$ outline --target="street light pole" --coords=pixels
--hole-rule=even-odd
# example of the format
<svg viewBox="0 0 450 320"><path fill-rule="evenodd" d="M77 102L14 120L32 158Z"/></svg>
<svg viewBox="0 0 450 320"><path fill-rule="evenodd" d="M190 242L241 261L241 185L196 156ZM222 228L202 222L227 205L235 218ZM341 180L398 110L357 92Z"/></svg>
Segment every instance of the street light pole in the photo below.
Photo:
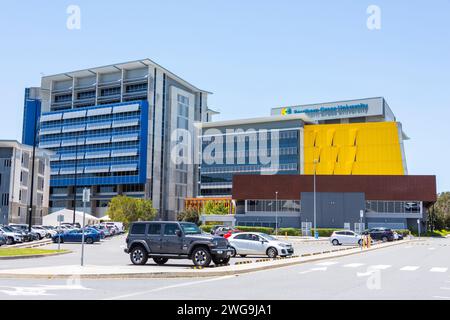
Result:
<svg viewBox="0 0 450 320"><path fill-rule="evenodd" d="M34 185L35 165L36 146L37 142L36 140L37 132L37 118L38 120L37 114L37 110L35 110L33 134L34 134L33 138L32 159L31 179L30 194L30 202L28 210L28 228L31 232L32 224L33 202Z"/></svg>
<svg viewBox="0 0 450 320"><path fill-rule="evenodd" d="M75 169L74 188L74 195L73 199L74 203L73 214L73 225L75 225L76 219L76 213L77 195L77 180L78 162L78 143L79 135L77 132L76 136L75 155Z"/></svg>
<svg viewBox="0 0 450 320"><path fill-rule="evenodd" d="M277 237L278 233L278 191L276 191L275 194L276 197L275 198L276 203L275 204L275 208L276 222L276 226L275 224L276 228L275 230L276 234Z"/></svg>
<svg viewBox="0 0 450 320"><path fill-rule="evenodd" d="M316 210L317 212L316 205L316 169L317 161L315 158L314 163L314 167L313 186L313 197L314 205L313 203L314 217L314 235L315 239L318 239L317 223L316 218Z"/></svg>

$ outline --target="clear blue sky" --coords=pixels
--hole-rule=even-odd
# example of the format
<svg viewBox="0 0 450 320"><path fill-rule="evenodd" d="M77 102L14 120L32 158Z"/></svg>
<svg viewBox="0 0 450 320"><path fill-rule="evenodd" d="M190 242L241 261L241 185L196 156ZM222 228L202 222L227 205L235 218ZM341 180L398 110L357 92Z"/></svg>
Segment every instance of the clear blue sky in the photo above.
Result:
<svg viewBox="0 0 450 320"><path fill-rule="evenodd" d="M148 57L199 87L213 92L209 104L223 113L216 119L229 119L269 115L270 107L380 96L384 96L411 139L405 145L410 174L437 174L439 191L450 191L450 11L450 0L418 1L397 0L393 1L298 1L227 0L155 1L83 1L42 0L38 1L10 1L3 3L0 12L1 69L0 84L1 101L0 138L21 140L23 93L24 87L40 85L40 74L51 74ZM366 27L367 7L373 3L381 8L381 30L371 31ZM81 7L81 30L66 29L67 8L71 3Z"/></svg>

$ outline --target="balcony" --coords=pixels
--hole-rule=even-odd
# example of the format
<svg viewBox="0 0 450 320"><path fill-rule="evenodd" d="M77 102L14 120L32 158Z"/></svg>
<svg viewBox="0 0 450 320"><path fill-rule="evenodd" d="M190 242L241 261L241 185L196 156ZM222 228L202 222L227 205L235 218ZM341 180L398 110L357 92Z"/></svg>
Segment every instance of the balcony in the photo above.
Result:
<svg viewBox="0 0 450 320"><path fill-rule="evenodd" d="M138 154L138 149L125 149L121 150L112 150L111 155L111 157L120 157L137 156Z"/></svg>
<svg viewBox="0 0 450 320"><path fill-rule="evenodd" d="M112 142L120 142L135 141L139 140L139 135L137 134L133 134L131 135L127 135L113 136L112 138Z"/></svg>
<svg viewBox="0 0 450 320"><path fill-rule="evenodd" d="M86 145L100 144L109 143L111 142L111 137L109 136L100 136L98 137L90 137L86 138Z"/></svg>
<svg viewBox="0 0 450 320"><path fill-rule="evenodd" d="M132 172L137 171L137 164L124 164L122 165L112 165L111 168L111 172Z"/></svg>

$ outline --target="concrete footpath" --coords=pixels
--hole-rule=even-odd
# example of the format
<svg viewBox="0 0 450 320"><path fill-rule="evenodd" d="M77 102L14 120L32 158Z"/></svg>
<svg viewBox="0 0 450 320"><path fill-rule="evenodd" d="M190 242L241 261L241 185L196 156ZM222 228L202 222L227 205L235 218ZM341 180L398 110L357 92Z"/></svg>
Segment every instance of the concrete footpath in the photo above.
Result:
<svg viewBox="0 0 450 320"><path fill-rule="evenodd" d="M59 266L51 266L11 270L0 270L0 278L11 278L56 279L69 279L73 278L94 279L120 279L143 278L186 278L209 277L232 275L240 274L294 265L315 261L357 254L363 254L366 252L409 243L421 241L419 240L404 240L388 243L383 243L372 245L372 247L367 249L362 249L358 247L348 247L344 246L334 247L325 251L309 253L288 258L268 259L260 259L256 261L249 260L239 264L217 267L210 267L202 269L196 269L192 266L173 267L169 266L146 265L140 266L129 265L113 266L105 266L87 265L82 267L73 265Z"/></svg>

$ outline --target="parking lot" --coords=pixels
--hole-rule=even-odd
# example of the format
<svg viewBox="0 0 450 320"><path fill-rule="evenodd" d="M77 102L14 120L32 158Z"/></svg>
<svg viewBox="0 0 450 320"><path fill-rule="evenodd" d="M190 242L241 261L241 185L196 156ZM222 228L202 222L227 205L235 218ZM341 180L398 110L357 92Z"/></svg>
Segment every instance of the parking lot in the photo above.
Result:
<svg viewBox="0 0 450 320"><path fill-rule="evenodd" d="M108 266L117 266L132 265L128 255L123 251L126 246L125 239L127 235L120 235L113 237L104 239L97 243L85 246L85 264L89 265ZM80 243L63 243L60 248L72 251L71 253L59 256L54 256L23 260L11 260L5 261L0 264L0 269L4 270L7 269L51 266L74 265L80 264L81 248ZM311 241L296 240L292 241L288 239L293 245L295 251L294 255L298 255L331 249L333 247L327 240ZM172 259L165 265L168 267L192 267L193 263L189 260L178 260ZM229 264L235 264L238 262L267 258L267 256L248 256L244 258L240 257L232 258ZM53 243L40 247L43 249L57 249L59 245ZM149 267L157 265L150 258L147 264ZM284 237L279 238L286 241Z"/></svg>

